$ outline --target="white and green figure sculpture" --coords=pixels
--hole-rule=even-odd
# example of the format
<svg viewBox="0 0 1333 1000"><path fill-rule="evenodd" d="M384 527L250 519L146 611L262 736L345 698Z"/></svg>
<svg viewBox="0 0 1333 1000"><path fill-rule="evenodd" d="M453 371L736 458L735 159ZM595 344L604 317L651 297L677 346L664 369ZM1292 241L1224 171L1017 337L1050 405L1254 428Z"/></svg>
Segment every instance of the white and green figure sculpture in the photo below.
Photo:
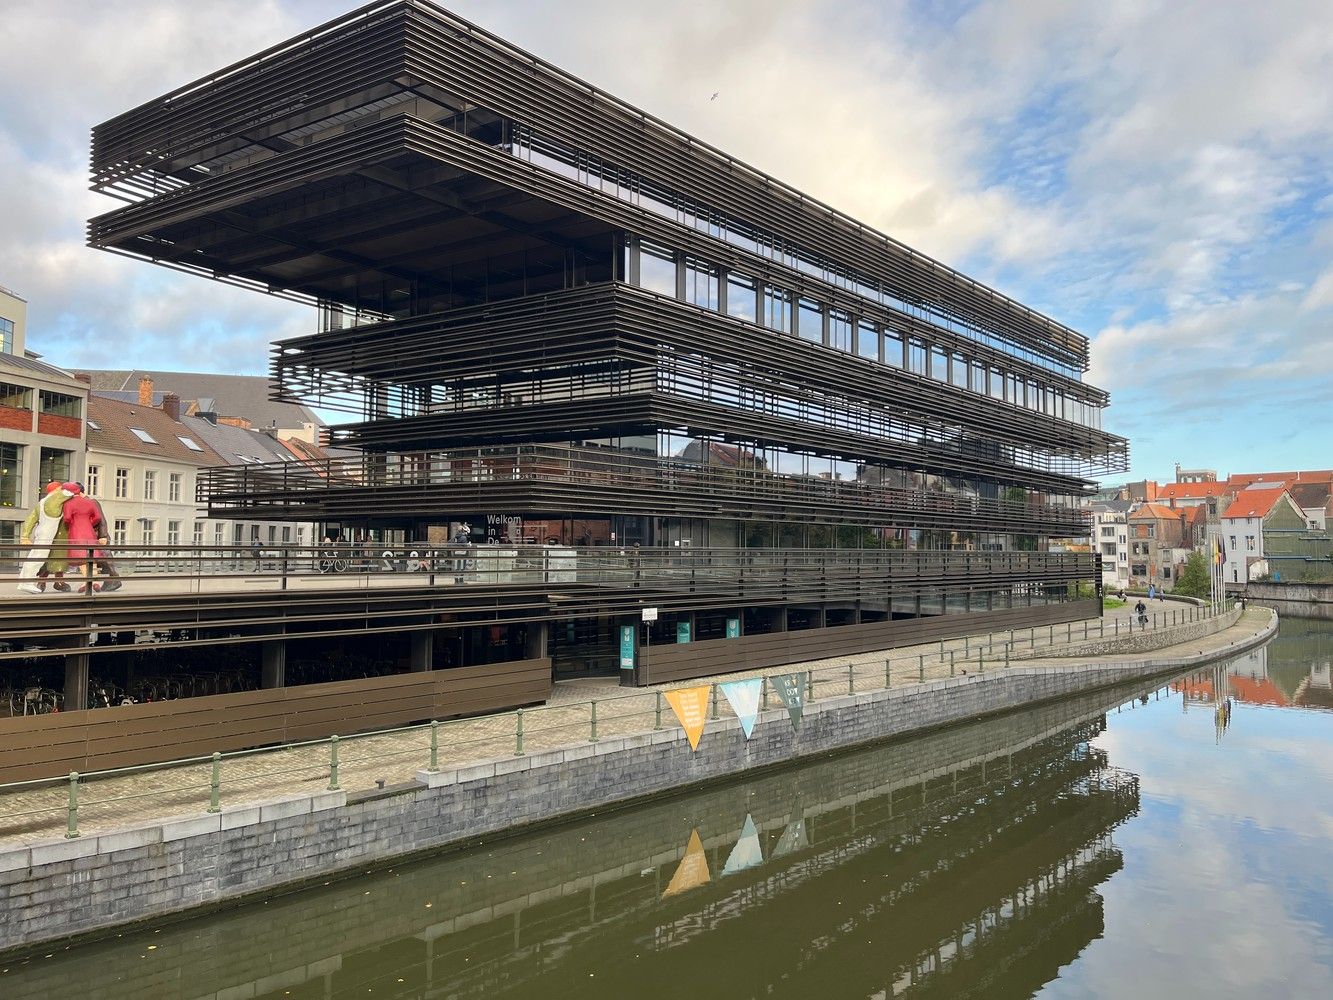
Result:
<svg viewBox="0 0 1333 1000"><path fill-rule="evenodd" d="M60 483L53 482L47 485L45 495L25 521L21 531L21 542L31 547L25 554L19 575L23 582L17 586L20 591L36 594L44 590L45 582L29 582L48 575L58 577L64 573L68 562L61 547L53 554L52 547L63 541L66 531L62 518L62 508L71 495Z"/></svg>

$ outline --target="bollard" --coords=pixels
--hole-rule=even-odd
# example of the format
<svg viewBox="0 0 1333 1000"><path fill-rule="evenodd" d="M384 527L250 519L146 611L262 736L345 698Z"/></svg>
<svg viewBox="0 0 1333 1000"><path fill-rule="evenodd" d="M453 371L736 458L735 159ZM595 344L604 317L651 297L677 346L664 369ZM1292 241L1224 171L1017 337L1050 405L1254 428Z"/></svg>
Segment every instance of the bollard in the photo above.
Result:
<svg viewBox="0 0 1333 1000"><path fill-rule="evenodd" d="M432 772L438 771L438 755L439 743L438 738L439 722L433 719L430 724L430 761L428 769Z"/></svg>
<svg viewBox="0 0 1333 1000"><path fill-rule="evenodd" d="M919 654L919 682L924 682L924 654Z"/></svg>
<svg viewBox="0 0 1333 1000"><path fill-rule="evenodd" d="M663 700L662 691L657 690L655 700L655 714L654 730L660 730L662 727L662 704ZM765 689L765 700L766 698L766 687Z"/></svg>
<svg viewBox="0 0 1333 1000"><path fill-rule="evenodd" d="M598 742L597 729L597 701L593 699L590 703L590 742Z"/></svg>
<svg viewBox="0 0 1333 1000"><path fill-rule="evenodd" d="M81 836L78 829L78 788L79 776L78 772L71 772L69 776L69 789L67 811L67 831L65 835L68 840Z"/></svg>
<svg viewBox="0 0 1333 1000"><path fill-rule="evenodd" d="M220 752L213 752L212 757L212 765L210 787L210 804L206 812L215 813L220 812L220 768L221 756Z"/></svg>
<svg viewBox="0 0 1333 1000"><path fill-rule="evenodd" d="M524 748L524 711L521 707L516 710L516 729L515 733L516 743L515 756L521 756L525 755Z"/></svg>
<svg viewBox="0 0 1333 1000"><path fill-rule="evenodd" d="M718 720L718 689L717 685L713 685L710 692L711 706L710 718L713 720Z"/></svg>
<svg viewBox="0 0 1333 1000"><path fill-rule="evenodd" d="M855 695L855 669L854 664L848 663L848 695Z"/></svg>
<svg viewBox="0 0 1333 1000"><path fill-rule="evenodd" d="M339 736L333 734L330 738L330 781L327 790L332 791L340 790L338 775L339 764L338 753Z"/></svg>

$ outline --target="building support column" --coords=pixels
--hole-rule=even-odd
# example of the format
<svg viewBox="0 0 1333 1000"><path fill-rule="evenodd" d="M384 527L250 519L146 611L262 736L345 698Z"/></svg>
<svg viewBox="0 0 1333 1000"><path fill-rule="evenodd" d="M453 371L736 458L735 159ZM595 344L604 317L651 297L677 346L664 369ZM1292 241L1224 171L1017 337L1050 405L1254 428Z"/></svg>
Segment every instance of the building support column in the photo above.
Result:
<svg viewBox="0 0 1333 1000"><path fill-rule="evenodd" d="M65 656L64 702L63 700L64 711L74 711L88 709L89 668L89 653L77 653Z"/></svg>
<svg viewBox="0 0 1333 1000"><path fill-rule="evenodd" d="M261 688L266 689L285 687L286 642L285 638L266 640L261 643Z"/></svg>
<svg viewBox="0 0 1333 1000"><path fill-rule="evenodd" d="M424 630L410 633L409 669L413 672L422 672L432 670L434 666L434 643L435 635L433 630Z"/></svg>

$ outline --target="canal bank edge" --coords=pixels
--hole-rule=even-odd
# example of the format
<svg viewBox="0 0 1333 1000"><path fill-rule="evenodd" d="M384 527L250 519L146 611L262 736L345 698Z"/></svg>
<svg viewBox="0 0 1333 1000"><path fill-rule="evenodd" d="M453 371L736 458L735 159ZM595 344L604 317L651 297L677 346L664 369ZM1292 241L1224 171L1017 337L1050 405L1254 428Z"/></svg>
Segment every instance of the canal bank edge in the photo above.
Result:
<svg viewBox="0 0 1333 1000"><path fill-rule="evenodd" d="M800 732L793 731L784 708L762 713L749 742L734 717L712 722L695 753L678 727L420 775L419 783L394 794L352 798L342 791L291 797L207 815L186 816L92 837L52 841L0 853L0 956L11 956L59 941L101 936L112 929L234 905L404 858L571 819L595 809L626 807L651 795L669 794L802 758L895 738L1127 682L1156 677L1231 656L1265 642L1277 629L1277 615L1270 612L1265 624L1224 649L1185 655L1061 667L1018 666L862 694L820 699L807 705Z"/></svg>

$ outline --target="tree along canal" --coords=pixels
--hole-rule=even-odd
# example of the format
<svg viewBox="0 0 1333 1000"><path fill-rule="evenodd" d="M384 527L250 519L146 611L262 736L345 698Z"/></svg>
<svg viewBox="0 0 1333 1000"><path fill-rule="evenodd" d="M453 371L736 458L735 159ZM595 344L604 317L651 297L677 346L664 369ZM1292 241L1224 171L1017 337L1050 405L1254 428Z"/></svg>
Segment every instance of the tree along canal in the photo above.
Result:
<svg viewBox="0 0 1333 1000"><path fill-rule="evenodd" d="M1333 689L1333 623L1290 618L1270 644L1232 662L1158 686L1102 692L615 812L183 922L44 953L0 966L0 996L122 998L532 997L536 998L1009 996L1275 997L1328 995L1333 987Z"/></svg>

